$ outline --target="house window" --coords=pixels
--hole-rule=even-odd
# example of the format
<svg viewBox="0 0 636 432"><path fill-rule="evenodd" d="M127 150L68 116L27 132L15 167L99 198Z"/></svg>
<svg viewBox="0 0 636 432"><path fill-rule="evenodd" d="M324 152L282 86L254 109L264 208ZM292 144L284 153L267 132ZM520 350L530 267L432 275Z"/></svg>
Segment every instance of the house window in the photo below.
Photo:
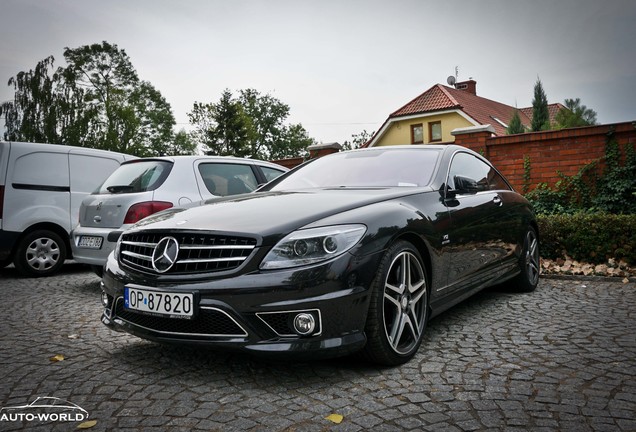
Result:
<svg viewBox="0 0 636 432"><path fill-rule="evenodd" d="M414 144L419 144L423 143L423 126L422 124L419 124L415 125L411 125L411 143Z"/></svg>
<svg viewBox="0 0 636 432"><path fill-rule="evenodd" d="M429 128L429 134L430 140L431 142L440 141L442 140L442 137L441 122L437 121L439 122L431 122L428 124Z"/></svg>

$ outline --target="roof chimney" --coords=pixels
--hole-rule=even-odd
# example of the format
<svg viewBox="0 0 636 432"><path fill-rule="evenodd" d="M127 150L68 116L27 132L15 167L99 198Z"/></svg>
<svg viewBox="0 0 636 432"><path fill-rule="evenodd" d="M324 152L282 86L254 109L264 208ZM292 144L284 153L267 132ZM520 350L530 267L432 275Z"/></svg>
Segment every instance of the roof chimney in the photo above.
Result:
<svg viewBox="0 0 636 432"><path fill-rule="evenodd" d="M476 95L476 81L471 78L472 79L470 79L466 81L456 83L455 87L460 90L462 90L471 93L471 94Z"/></svg>

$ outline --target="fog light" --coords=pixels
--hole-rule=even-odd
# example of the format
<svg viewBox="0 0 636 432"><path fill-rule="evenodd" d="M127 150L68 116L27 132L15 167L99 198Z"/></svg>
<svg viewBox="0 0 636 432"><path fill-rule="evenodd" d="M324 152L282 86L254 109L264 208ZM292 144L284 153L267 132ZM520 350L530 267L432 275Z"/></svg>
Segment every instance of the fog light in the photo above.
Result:
<svg viewBox="0 0 636 432"><path fill-rule="evenodd" d="M110 302L109 301L109 297L106 293L102 291L101 296L101 300L102 304L104 307L108 307Z"/></svg>
<svg viewBox="0 0 636 432"><path fill-rule="evenodd" d="M293 321L294 329L299 335L306 335L310 334L314 331L315 327L315 320L312 314L306 313L300 313L295 316Z"/></svg>

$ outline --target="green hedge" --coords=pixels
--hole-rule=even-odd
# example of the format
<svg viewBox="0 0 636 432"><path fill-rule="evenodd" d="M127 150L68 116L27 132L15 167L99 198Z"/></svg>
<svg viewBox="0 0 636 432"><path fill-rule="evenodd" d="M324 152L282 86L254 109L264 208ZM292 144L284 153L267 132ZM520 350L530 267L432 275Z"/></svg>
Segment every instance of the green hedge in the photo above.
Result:
<svg viewBox="0 0 636 432"><path fill-rule="evenodd" d="M618 261L622 260L631 265L636 264L636 214L623 215L579 213L571 215L538 215L541 253L542 257L552 259L562 258L566 255L576 260L596 264L606 263L609 258L614 258Z"/></svg>

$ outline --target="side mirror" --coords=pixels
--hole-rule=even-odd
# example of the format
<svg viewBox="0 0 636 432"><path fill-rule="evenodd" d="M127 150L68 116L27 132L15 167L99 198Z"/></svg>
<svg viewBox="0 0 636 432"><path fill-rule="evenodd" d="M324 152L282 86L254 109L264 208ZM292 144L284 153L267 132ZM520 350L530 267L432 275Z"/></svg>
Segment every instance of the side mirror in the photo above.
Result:
<svg viewBox="0 0 636 432"><path fill-rule="evenodd" d="M454 176L455 189L460 193L467 193L471 194L476 193L480 190L477 182L471 178L460 176Z"/></svg>

